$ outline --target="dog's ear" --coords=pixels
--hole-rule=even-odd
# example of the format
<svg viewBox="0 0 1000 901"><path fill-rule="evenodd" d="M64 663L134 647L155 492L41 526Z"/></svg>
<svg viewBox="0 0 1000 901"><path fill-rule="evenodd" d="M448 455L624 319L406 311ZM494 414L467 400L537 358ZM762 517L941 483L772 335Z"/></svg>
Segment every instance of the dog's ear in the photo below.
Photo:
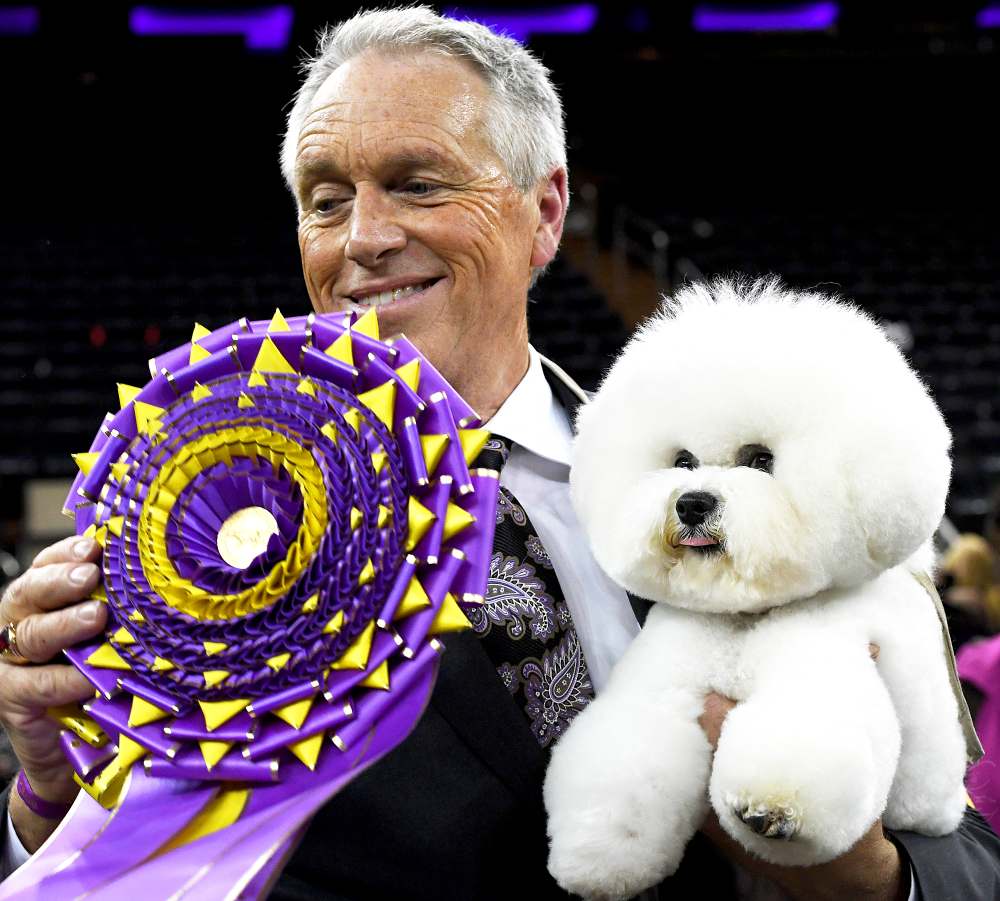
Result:
<svg viewBox="0 0 1000 901"><path fill-rule="evenodd" d="M853 459L845 460L849 474L848 488L864 537L864 549L874 575L906 560L933 536L943 516L951 472L950 434L933 402L925 394L921 397L901 398L899 408L885 413L885 418L872 426L863 445L851 448Z"/></svg>

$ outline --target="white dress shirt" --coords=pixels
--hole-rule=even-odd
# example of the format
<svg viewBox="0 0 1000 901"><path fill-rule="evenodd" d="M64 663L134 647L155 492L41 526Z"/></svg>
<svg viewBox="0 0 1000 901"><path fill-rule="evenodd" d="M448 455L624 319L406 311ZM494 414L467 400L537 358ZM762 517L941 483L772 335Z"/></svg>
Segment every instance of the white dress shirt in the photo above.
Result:
<svg viewBox="0 0 1000 901"><path fill-rule="evenodd" d="M484 428L508 438L514 446L499 480L513 494L524 509L551 560L571 614L596 693L605 686L611 669L640 630L626 593L603 572L587 549L587 538L572 508L569 495L569 472L572 456L572 432L566 410L557 402L545 378L540 357L532 347L526 375Z"/></svg>
<svg viewBox="0 0 1000 901"><path fill-rule="evenodd" d="M554 396L544 375L542 361L534 348L529 348L530 360L526 374L493 417L484 427L509 439L514 446L500 478L526 512L550 558L574 622L596 694L606 685L611 669L640 630L626 593L602 571L587 548L589 542L572 508L569 495L569 472L572 459L573 436L568 414ZM30 857L16 835L8 813L7 840L0 852L0 878L5 877ZM782 897L772 883L739 873L739 894L747 901L762 901ZM919 901L911 869L909 901Z"/></svg>

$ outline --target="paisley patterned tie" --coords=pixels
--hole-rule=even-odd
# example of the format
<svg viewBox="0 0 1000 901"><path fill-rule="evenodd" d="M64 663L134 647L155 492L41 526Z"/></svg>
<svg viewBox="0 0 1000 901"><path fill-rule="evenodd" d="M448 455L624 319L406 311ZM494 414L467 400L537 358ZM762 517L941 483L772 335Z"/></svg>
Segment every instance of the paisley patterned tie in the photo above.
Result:
<svg viewBox="0 0 1000 901"><path fill-rule="evenodd" d="M576 630L551 561L524 510L507 488L501 486L496 517L496 529L485 603L469 615L474 629L516 703L523 708L535 737L544 749L565 731L576 714L593 698L593 687ZM510 454L510 440L494 433L474 464L501 471Z"/></svg>

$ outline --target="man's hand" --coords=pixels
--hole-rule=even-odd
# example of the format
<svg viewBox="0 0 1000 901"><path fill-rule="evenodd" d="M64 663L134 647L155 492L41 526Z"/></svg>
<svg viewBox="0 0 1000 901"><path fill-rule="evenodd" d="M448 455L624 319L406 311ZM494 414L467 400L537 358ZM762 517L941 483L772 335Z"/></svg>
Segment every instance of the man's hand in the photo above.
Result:
<svg viewBox="0 0 1000 901"><path fill-rule="evenodd" d="M0 626L15 623L17 651L33 665L16 665L0 657L0 718L34 792L43 799L55 803L70 803L79 791L72 779L72 770L61 751L58 738L61 726L45 714L47 708L85 699L94 693L91 685L71 664L52 662L63 650L103 630L108 612L100 601L82 602L99 583L99 545L91 539L73 536L42 550L30 568L9 586L0 601ZM31 813L14 789L10 795L10 814L25 849L32 853L55 828L56 823Z"/></svg>
<svg viewBox="0 0 1000 901"><path fill-rule="evenodd" d="M727 856L748 872L771 880L799 901L841 901L845 899L879 901L905 901L909 891L909 878L902 868L897 848L884 834L880 820L844 855L826 863L808 867L788 867L771 864L751 855L722 828L713 810L700 828ZM699 723L713 748L717 746L725 717L737 703L713 691L706 697ZM873 644L868 647L872 658L877 660L879 648Z"/></svg>

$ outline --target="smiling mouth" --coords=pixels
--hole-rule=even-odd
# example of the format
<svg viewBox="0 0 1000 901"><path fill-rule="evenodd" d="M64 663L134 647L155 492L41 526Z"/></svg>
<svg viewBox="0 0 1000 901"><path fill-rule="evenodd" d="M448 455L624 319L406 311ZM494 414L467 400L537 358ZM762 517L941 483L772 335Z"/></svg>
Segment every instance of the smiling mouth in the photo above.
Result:
<svg viewBox="0 0 1000 901"><path fill-rule="evenodd" d="M361 296L348 296L348 309L357 312L365 312L370 309L387 307L398 301L416 296L426 291L439 281L441 277L434 277L423 282L380 292L371 293Z"/></svg>

